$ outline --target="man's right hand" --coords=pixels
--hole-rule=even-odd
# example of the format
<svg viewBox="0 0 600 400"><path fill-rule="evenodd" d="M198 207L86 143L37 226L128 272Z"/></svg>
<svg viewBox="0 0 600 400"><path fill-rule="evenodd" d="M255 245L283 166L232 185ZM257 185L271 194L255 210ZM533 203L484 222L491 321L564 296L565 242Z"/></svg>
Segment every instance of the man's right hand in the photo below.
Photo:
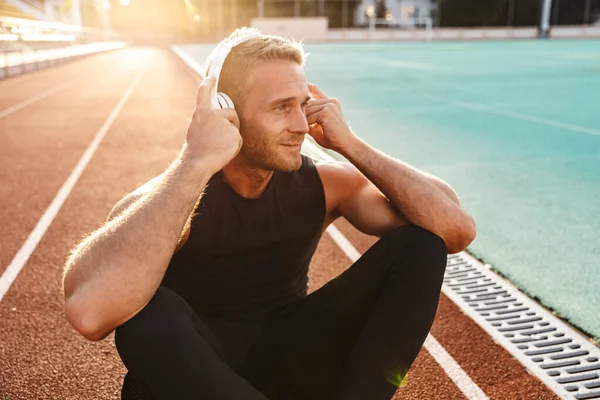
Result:
<svg viewBox="0 0 600 400"><path fill-rule="evenodd" d="M215 82L215 78L205 78L198 88L197 103L192 120L188 128L186 140L186 152L196 161L213 174L219 171L237 155L243 143L239 130L240 122L235 109L212 109L211 104L211 95Z"/></svg>

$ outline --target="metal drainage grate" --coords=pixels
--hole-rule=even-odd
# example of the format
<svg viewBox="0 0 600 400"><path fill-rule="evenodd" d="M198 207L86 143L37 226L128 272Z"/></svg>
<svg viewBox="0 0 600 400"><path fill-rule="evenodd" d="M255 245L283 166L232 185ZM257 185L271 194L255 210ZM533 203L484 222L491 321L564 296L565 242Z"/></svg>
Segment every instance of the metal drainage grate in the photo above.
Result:
<svg viewBox="0 0 600 400"><path fill-rule="evenodd" d="M470 316L487 332L558 395L565 399L600 399L600 350L580 334L522 293L517 288L466 253L462 252L448 257L447 267L442 291Z"/></svg>

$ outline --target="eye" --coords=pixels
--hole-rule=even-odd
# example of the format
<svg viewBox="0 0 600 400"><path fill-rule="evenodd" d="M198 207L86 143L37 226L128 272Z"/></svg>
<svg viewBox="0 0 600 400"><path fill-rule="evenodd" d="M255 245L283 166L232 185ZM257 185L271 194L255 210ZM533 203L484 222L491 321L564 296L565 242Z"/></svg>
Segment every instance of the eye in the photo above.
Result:
<svg viewBox="0 0 600 400"><path fill-rule="evenodd" d="M286 103L282 103L284 104L281 104L275 107L275 110L280 111L286 111L288 109L288 105Z"/></svg>

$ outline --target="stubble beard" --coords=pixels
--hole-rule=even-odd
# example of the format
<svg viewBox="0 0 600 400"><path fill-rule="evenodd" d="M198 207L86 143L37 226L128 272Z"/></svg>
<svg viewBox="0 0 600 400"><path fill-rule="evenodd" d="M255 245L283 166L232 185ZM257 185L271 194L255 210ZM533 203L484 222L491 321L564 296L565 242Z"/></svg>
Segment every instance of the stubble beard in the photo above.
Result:
<svg viewBox="0 0 600 400"><path fill-rule="evenodd" d="M266 143L245 143L240 151L241 155L254 166L261 169L271 171L273 170L281 172L293 172L298 170L302 165L302 158L300 152L296 154L289 152L285 154L286 150L284 146L274 144L270 145Z"/></svg>

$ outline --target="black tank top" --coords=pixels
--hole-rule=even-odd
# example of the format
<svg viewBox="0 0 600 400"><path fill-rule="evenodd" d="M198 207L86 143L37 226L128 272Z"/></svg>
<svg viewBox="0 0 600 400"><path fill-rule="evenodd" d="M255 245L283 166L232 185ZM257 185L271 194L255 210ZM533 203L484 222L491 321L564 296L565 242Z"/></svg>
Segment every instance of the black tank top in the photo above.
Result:
<svg viewBox="0 0 600 400"><path fill-rule="evenodd" d="M222 171L214 175L209 182L191 225L190 236L182 249L173 256L161 284L175 291L183 297L198 314L234 320L252 320L261 319L269 313L306 295L308 288L308 267L321 236L326 210L323 186L312 159L303 155L302 167L297 171L289 173L275 171L261 198L250 199L240 196L224 181Z"/></svg>

